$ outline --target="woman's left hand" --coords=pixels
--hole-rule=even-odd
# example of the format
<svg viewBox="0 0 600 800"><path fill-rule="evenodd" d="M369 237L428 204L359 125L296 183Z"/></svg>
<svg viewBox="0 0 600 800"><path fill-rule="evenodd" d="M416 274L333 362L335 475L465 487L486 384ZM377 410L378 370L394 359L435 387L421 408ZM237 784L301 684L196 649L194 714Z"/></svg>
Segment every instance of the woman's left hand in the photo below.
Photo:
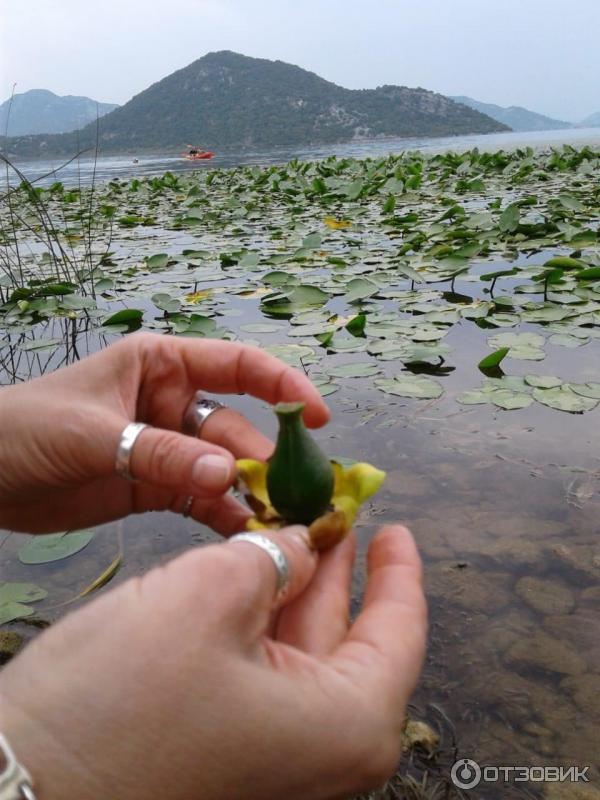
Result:
<svg viewBox="0 0 600 800"><path fill-rule="evenodd" d="M189 515L226 535L243 528L249 513L228 491L235 478L235 458L250 457L262 460L270 455L273 445L241 415L228 409L210 415L202 428L202 440L181 434L183 413L198 389L219 393L247 393L270 403L301 400L305 402L304 422L310 427L319 427L328 420L328 409L308 377L255 347L225 341L188 339L152 334L134 335L74 365L21 385L0 389L0 527L23 531L40 532L79 528L150 510L182 511L187 497L194 496ZM133 420L151 425L138 436L131 457L131 471L137 482L118 477L114 469L117 446L124 427Z"/></svg>

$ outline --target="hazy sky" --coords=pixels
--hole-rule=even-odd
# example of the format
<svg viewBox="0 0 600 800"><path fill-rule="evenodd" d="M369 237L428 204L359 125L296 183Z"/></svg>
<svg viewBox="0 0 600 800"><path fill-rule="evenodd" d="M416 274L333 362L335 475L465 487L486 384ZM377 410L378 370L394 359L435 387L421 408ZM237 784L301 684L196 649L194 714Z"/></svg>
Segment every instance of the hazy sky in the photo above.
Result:
<svg viewBox="0 0 600 800"><path fill-rule="evenodd" d="M78 0L0 0L0 100L7 98L15 81L18 93L33 88L47 88L59 94L87 95L97 100L122 103L152 83L210 51L228 49L248 55L292 62L348 88L373 88L384 83L420 86L446 94L463 94L502 105L521 105L562 119L577 120L600 110L600 0L367 0L149 0L104 0L94 3Z"/></svg>

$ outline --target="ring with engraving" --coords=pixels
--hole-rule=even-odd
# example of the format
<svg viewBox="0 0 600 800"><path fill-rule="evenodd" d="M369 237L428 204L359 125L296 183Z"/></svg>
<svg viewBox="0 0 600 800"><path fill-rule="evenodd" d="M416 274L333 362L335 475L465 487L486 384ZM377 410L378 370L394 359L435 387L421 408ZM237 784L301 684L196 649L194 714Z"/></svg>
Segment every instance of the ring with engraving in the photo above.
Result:
<svg viewBox="0 0 600 800"><path fill-rule="evenodd" d="M277 581L274 601L274 605L278 606L287 593L289 587L290 577L290 573L288 561L284 553L279 546L265 536L258 533L241 533L233 536L228 539L228 543L250 543L262 549L269 557L275 566Z"/></svg>
<svg viewBox="0 0 600 800"><path fill-rule="evenodd" d="M210 415L219 410L227 408L226 405L210 398L205 398L201 392L197 392L189 403L183 417L182 428L183 434L200 438L202 427Z"/></svg>

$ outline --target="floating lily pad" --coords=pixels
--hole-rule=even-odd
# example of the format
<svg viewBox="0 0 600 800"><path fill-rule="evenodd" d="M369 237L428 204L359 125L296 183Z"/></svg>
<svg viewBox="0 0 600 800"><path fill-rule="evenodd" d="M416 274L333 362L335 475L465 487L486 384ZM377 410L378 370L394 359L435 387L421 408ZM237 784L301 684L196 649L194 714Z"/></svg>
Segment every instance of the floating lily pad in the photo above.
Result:
<svg viewBox="0 0 600 800"><path fill-rule="evenodd" d="M43 599L47 596L47 592L43 589L36 585L31 583L17 583L5 582L0 584L0 625L19 619L30 616L34 613L34 609L29 604Z"/></svg>
<svg viewBox="0 0 600 800"><path fill-rule="evenodd" d="M539 402L554 409L574 413L581 413L595 408L599 400L589 398L576 393L564 385L560 387L548 389L536 388L533 391L533 397Z"/></svg>
<svg viewBox="0 0 600 800"><path fill-rule="evenodd" d="M57 534L37 535L32 538L19 550L18 557L23 564L39 564L48 563L63 559L75 554L87 546L93 537L95 532L91 530L80 530L82 531L55 533Z"/></svg>
<svg viewBox="0 0 600 800"><path fill-rule="evenodd" d="M527 394L518 393L507 389L500 389L490 393L489 397L493 404L505 410L514 410L528 407L533 401L533 397Z"/></svg>
<svg viewBox="0 0 600 800"><path fill-rule="evenodd" d="M385 379L376 379L375 384L380 390L388 394L421 399L435 399L439 397L443 394L443 387L436 381L430 378L417 375L398 375L395 379L391 380Z"/></svg>
<svg viewBox="0 0 600 800"><path fill-rule="evenodd" d="M359 378L370 377L380 373L381 371L376 365L365 363L357 362L355 363L341 364L329 367L327 371L329 375L336 377L355 378Z"/></svg>
<svg viewBox="0 0 600 800"><path fill-rule="evenodd" d="M577 394L589 398L600 400L600 383L594 382L590 382L586 383L569 383L567 387Z"/></svg>
<svg viewBox="0 0 600 800"><path fill-rule="evenodd" d="M560 387L563 383L562 379L555 376L543 376L527 374L524 379L529 386L544 389L550 389Z"/></svg>

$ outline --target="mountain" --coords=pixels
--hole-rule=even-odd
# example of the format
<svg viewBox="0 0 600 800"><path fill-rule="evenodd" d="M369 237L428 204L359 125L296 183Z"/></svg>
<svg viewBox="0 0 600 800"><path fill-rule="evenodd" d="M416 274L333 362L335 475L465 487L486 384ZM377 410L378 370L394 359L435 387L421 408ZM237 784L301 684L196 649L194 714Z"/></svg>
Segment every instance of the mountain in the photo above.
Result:
<svg viewBox="0 0 600 800"><path fill-rule="evenodd" d="M79 129L96 119L96 115L102 116L118 107L115 103L99 103L87 97L71 96L59 96L50 91L38 89L15 95L0 105L0 131L5 132L8 120L8 133L12 136L20 136L29 134L62 133Z"/></svg>
<svg viewBox="0 0 600 800"><path fill-rule="evenodd" d="M336 142L363 138L393 136L438 136L506 130L505 126L476 111L457 104L443 96L420 88L414 89L398 86L383 86L373 90L351 90L343 88L299 67L279 61L251 58L227 50L208 54L156 83L100 120L99 146L101 151L135 151L142 148L183 148L189 143L214 149L230 146L259 147ZM43 153L71 154L77 149L77 138L69 134L61 136L33 137L9 140L3 146L14 155L39 155ZM96 135L96 123L87 126L79 135L80 146L93 146Z"/></svg>
<svg viewBox="0 0 600 800"><path fill-rule="evenodd" d="M580 124L581 127L600 127L600 112L597 112L584 119Z"/></svg>
<svg viewBox="0 0 600 800"><path fill-rule="evenodd" d="M466 96L453 96L451 99L468 107L487 115L498 122L503 123L515 131L522 132L573 128L572 124L564 121L556 120L521 107L517 106L503 107L478 101Z"/></svg>

